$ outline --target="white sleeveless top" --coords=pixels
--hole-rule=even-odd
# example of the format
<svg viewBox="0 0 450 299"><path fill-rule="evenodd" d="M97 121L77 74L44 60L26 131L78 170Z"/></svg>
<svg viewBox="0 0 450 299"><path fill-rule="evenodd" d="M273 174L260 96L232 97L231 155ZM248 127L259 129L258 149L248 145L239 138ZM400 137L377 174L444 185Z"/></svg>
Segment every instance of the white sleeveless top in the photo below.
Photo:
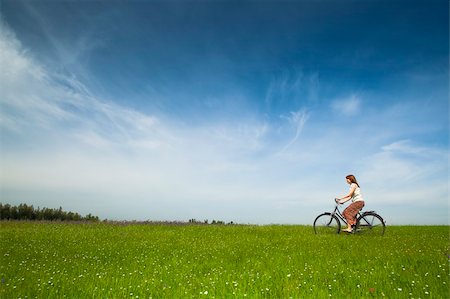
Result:
<svg viewBox="0 0 450 299"><path fill-rule="evenodd" d="M360 189L355 183L352 183L350 187L350 190L355 184L356 188L353 194L351 199L353 203L354 202L359 201L364 201L363 197L362 197Z"/></svg>

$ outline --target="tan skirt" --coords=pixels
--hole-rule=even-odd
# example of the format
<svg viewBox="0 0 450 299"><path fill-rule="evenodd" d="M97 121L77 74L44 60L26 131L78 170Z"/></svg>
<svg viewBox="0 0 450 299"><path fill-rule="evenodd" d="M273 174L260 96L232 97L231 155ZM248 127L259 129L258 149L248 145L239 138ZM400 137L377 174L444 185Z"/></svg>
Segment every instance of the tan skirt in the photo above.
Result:
<svg viewBox="0 0 450 299"><path fill-rule="evenodd" d="M343 211L343 215L346 220L348 225L351 226L356 224L356 216L360 210L364 207L365 204L364 201L356 201L351 204Z"/></svg>

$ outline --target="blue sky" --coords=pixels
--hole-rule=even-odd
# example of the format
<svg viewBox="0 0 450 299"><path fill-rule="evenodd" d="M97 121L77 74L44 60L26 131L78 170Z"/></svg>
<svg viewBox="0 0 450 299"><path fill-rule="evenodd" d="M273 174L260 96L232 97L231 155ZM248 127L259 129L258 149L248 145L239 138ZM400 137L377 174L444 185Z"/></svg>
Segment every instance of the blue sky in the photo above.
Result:
<svg viewBox="0 0 450 299"><path fill-rule="evenodd" d="M256 224L278 223L311 224L317 214L333 207L333 197L344 195L348 188L344 177L354 173L360 182L367 209L376 210L391 224L448 224L449 56L449 1L323 1L319 0L291 1L24 1L1 0L0 117L1 148L0 167L1 201L16 204L24 202L38 206L57 207L110 219L165 220L212 219Z"/></svg>

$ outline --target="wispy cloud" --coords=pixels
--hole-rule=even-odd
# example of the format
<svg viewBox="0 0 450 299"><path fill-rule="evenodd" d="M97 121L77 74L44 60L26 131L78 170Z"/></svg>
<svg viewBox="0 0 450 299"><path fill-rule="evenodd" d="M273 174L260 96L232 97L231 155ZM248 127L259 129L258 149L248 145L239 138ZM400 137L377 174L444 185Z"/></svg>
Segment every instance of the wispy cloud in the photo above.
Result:
<svg viewBox="0 0 450 299"><path fill-rule="evenodd" d="M58 90L49 86L49 79L44 70L29 59L27 53L24 51L12 32L1 23L0 38L2 42L0 45L1 49L0 64L3 70L0 75L0 80L2 87L2 94L0 101L3 111L9 114L2 113L9 121L4 124L15 130L19 130L22 125L26 122L46 124L47 119L50 117L60 119L68 118L69 114L56 103L61 99L58 95ZM40 97L43 93L47 94L51 100L44 100Z"/></svg>
<svg viewBox="0 0 450 299"><path fill-rule="evenodd" d="M352 95L346 98L334 100L331 105L331 106L336 112L340 113L344 116L351 116L357 114L360 110L361 102L360 98L356 95Z"/></svg>
<svg viewBox="0 0 450 299"><path fill-rule="evenodd" d="M318 73L305 74L303 71L292 71L294 72L284 71L280 75L275 77L270 81L266 91L265 100L266 110L269 112L283 113L287 106L290 110L294 110L306 105L318 101L319 78Z"/></svg>
<svg viewBox="0 0 450 299"><path fill-rule="evenodd" d="M406 139L404 140L400 140L389 144L382 147L382 150L386 152L394 152L407 154L420 155L424 155L422 154L429 155L432 151L432 149L420 146L415 146L411 140Z"/></svg>
<svg viewBox="0 0 450 299"><path fill-rule="evenodd" d="M51 19L42 14L42 10L35 6L40 3L27 2L23 4L24 12L26 12L26 17L32 19L40 35L50 46L52 57L56 62L55 65L64 68L70 67L71 71L76 69L79 72L84 72L83 65L84 65L83 61L95 48L103 46L103 38L90 27L88 22L92 16L84 16L84 28L81 35L72 35L70 40L60 35L61 31L58 30L51 21ZM97 15L96 17L101 17L101 15Z"/></svg>
<svg viewBox="0 0 450 299"><path fill-rule="evenodd" d="M283 148L278 154L280 154L284 152L295 143L297 142L306 123L309 117L309 113L306 110L302 109L294 112L290 112L290 116L282 116L282 118L285 118L292 126L294 130L294 134L292 138Z"/></svg>
<svg viewBox="0 0 450 299"><path fill-rule="evenodd" d="M368 191L377 195L377 198L373 198L377 205L403 204L404 205L445 205L448 194L448 171L447 167L448 159L448 154L446 150L433 147L429 147L415 144L409 140L399 140L383 146L374 154L366 157L362 162L362 170L361 174L364 179L370 182Z"/></svg>

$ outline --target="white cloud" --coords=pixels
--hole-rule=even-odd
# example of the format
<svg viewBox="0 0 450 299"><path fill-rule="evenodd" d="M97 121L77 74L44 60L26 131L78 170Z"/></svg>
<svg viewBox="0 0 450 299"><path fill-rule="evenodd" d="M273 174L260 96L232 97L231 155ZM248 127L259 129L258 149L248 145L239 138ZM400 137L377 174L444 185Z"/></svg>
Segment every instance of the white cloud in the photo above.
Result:
<svg viewBox="0 0 450 299"><path fill-rule="evenodd" d="M361 102L360 98L356 95L352 95L347 98L341 99L336 100L332 102L331 106L335 111L344 115L345 116L351 116L357 114L360 110Z"/></svg>
<svg viewBox="0 0 450 299"><path fill-rule="evenodd" d="M7 116L3 116L8 119L7 126L12 129L19 130L25 125L33 125L37 124L47 126L51 125L47 122L51 119L63 120L71 118L71 114L60 105L72 101L73 96L65 92L59 87L55 87L45 70L31 59L26 51L24 51L12 32L4 25L4 24L0 24L0 68L5 71L0 72L1 95L0 102L3 111L8 111Z"/></svg>
<svg viewBox="0 0 450 299"><path fill-rule="evenodd" d="M400 140L387 145L382 147L382 150L386 152L394 152L407 154L422 155L429 155L433 150L429 148L417 146L416 145L415 147L411 141L411 140L404 139L406 140Z"/></svg>
<svg viewBox="0 0 450 299"><path fill-rule="evenodd" d="M306 110L302 109L297 111L292 112L291 111L289 116L283 116L281 117L287 119L294 129L294 135L292 138L283 148L278 154L280 154L284 152L290 147L298 140L303 129L309 117L309 113Z"/></svg>
<svg viewBox="0 0 450 299"><path fill-rule="evenodd" d="M443 208L448 206L448 160L448 154L445 150L422 146L414 145L410 140L400 140L381 147L379 151L373 155L366 158L362 163L362 170L361 175L367 183L367 189L373 202L379 206L402 205L402 209L403 213L411 213L409 207L414 206L429 205ZM419 213L417 216L419 220L425 216Z"/></svg>
<svg viewBox="0 0 450 299"><path fill-rule="evenodd" d="M267 112L276 111L282 107L290 106L295 108L305 103L312 103L318 101L318 94L319 82L317 73L306 74L301 71L297 71L289 72L285 71L280 75L273 78L270 82L267 89L264 101L265 101Z"/></svg>

